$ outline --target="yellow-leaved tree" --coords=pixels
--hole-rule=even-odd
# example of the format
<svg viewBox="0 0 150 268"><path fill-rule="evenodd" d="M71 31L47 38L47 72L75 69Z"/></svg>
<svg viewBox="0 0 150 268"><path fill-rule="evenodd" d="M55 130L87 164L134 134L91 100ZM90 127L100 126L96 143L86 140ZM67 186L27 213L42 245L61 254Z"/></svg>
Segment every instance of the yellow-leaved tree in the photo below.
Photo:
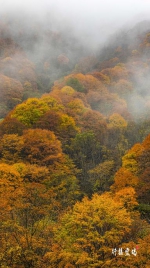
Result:
<svg viewBox="0 0 150 268"><path fill-rule="evenodd" d="M65 213L55 231L55 241L50 251L45 254L44 259L47 267L85 267L83 268L92 267L100 267L111 258L112 254L112 249L121 243L121 242L126 241L126 236L130 231L131 220L130 215L126 210L120 203L113 200L108 193L102 195L94 194L91 200L86 197L80 202L77 202L71 210Z"/></svg>

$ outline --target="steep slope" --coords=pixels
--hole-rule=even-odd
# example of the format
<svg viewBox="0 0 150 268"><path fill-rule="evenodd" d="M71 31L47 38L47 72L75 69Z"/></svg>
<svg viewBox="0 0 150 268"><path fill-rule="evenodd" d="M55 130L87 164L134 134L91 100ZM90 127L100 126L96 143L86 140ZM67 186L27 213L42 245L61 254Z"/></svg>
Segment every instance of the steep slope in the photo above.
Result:
<svg viewBox="0 0 150 268"><path fill-rule="evenodd" d="M1 248L0 261L3 266L16 268L39 267L61 267L134 267L149 267L149 238L150 185L149 181L150 169L150 93L149 89L150 55L150 28L141 25L139 30L139 25L127 34L122 34L122 39L114 42L104 50L107 55L87 56L87 50L81 58L82 49L75 59L70 49L72 45L72 36L69 43L65 36L50 32L44 32L42 38L34 24L31 32L9 32L10 24L1 25L0 91L0 116L5 118L0 122L0 206ZM46 50L35 57L32 53L38 44L44 44L40 49L46 46ZM75 52L81 46L74 44L72 48Z"/></svg>

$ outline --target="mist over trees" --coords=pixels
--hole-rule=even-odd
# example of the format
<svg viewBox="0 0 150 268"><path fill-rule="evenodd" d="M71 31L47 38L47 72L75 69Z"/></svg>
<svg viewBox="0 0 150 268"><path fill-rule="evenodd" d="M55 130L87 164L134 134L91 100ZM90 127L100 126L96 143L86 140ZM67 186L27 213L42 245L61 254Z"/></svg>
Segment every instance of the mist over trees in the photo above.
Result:
<svg viewBox="0 0 150 268"><path fill-rule="evenodd" d="M147 18L149 5L148 1L144 1L144 8L140 0L123 3L110 3L111 13L108 7L108 1L104 4L95 0L88 0L86 5L82 2L72 0L62 5L61 0L51 1L38 1L19 3L14 0L13 5L9 0L4 3L0 20L0 242L0 262L2 268L40 268L59 268L115 267L149 268L150 262L150 128L150 22ZM146 15L138 15L140 10ZM124 13L128 12L128 20Z"/></svg>

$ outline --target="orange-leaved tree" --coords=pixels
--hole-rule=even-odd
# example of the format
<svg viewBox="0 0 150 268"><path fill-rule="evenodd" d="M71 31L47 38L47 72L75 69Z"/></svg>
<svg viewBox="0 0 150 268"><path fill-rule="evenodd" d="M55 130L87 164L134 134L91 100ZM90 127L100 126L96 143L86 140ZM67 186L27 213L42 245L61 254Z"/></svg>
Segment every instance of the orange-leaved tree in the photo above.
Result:
<svg viewBox="0 0 150 268"><path fill-rule="evenodd" d="M0 260L2 267L25 267L39 267L38 265L46 249L48 240L47 233L49 233L50 223L55 214L54 212L56 207L58 207L58 203L55 198L55 194L52 189L46 187L45 183L31 182L24 182L19 173L15 168L16 167L5 164L0 164L0 186L1 184L0 193L0 225L1 249Z"/></svg>

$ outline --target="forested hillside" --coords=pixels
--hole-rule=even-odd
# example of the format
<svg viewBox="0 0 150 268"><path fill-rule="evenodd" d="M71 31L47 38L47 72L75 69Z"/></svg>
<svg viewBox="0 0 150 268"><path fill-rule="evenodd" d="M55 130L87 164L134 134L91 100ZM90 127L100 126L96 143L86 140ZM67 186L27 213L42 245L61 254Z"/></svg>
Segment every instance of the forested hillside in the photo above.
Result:
<svg viewBox="0 0 150 268"><path fill-rule="evenodd" d="M14 25L5 19L0 24L0 175L0 224L1 228L0 239L1 243L0 262L2 268L28 268L32 267L53 268L80 268L97 267L146 268L150 267L150 77L150 21L143 21L130 29L119 32L113 36L105 46L94 53L77 41L73 35L46 29L41 33L40 29L41 25L30 25L30 30L19 25L16 32L11 30L16 28L17 21L13 21Z"/></svg>

